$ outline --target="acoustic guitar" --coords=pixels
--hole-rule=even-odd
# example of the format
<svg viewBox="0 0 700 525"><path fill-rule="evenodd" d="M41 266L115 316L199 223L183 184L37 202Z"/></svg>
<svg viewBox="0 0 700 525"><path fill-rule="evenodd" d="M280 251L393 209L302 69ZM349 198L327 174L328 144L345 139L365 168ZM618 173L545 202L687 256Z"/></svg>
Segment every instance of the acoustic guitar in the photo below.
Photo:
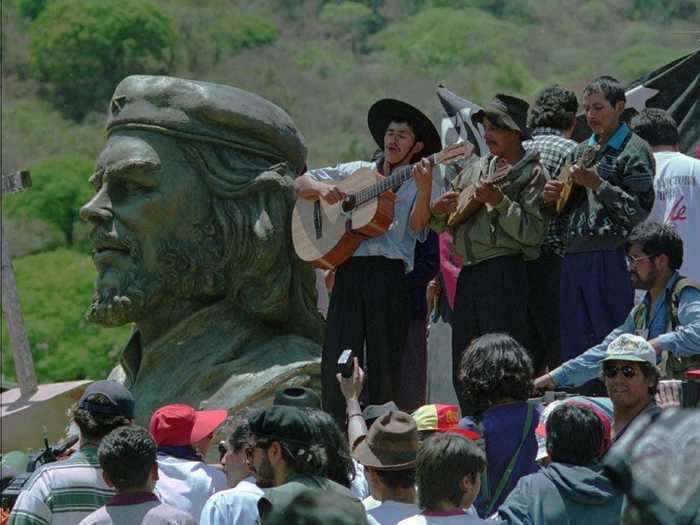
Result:
<svg viewBox="0 0 700 525"><path fill-rule="evenodd" d="M295 251L299 258L310 263L316 267L329 269L337 267L350 258L363 240L384 234L393 220L396 194L392 190L411 178L412 164L396 169L388 178L369 168L359 169L335 185L347 195L341 202L329 204L321 199L312 200L297 198L292 214L292 238ZM464 143L451 145L427 158L432 166L456 161L465 156L466 148Z"/></svg>
<svg viewBox="0 0 700 525"><path fill-rule="evenodd" d="M477 183L471 184L460 190L455 211L450 214L447 221L447 225L451 227L457 226L464 222L481 208L483 203L475 199L476 189L479 184L483 184L490 183L500 190L508 180L508 177L512 166L502 159L497 159L499 160L493 172L485 177Z"/></svg>
<svg viewBox="0 0 700 525"><path fill-rule="evenodd" d="M595 144L586 146L577 160L574 164L565 164L562 168L557 179L563 183L562 191L559 198L556 203L556 213L561 214L570 212L574 204L580 200L580 194L583 188L574 182L572 176L574 169L579 168L589 168L593 166L595 162L597 153L600 149L600 144Z"/></svg>

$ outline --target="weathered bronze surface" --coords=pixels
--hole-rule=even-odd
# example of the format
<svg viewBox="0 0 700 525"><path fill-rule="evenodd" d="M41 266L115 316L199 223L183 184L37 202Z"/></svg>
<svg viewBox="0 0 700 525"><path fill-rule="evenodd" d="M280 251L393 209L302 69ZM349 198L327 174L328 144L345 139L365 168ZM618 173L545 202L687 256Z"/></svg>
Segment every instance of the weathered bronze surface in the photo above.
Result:
<svg viewBox="0 0 700 525"><path fill-rule="evenodd" d="M292 179L302 171L306 154L303 138L287 114L268 100L232 87L168 77L132 76L123 80L116 89L109 109L106 145L98 157L92 181L97 193L81 210L81 217L93 225L90 237L97 274L94 297L85 317L106 327L134 323L134 331L121 356L120 364L110 376L124 381L137 398L137 420L145 425L154 410L167 403L182 402L201 407L234 408L268 397L280 385L309 383L318 375L321 331L312 270L294 256L289 228L293 201Z"/></svg>

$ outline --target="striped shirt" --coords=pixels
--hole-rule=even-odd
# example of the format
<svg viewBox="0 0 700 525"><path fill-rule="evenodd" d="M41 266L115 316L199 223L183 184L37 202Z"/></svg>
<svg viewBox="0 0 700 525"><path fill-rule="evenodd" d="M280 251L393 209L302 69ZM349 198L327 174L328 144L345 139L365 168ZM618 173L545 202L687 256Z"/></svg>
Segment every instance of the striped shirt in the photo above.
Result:
<svg viewBox="0 0 700 525"><path fill-rule="evenodd" d="M523 142L524 149L536 149L540 154L540 161L547 170L550 180L557 177L567 155L571 153L577 144L575 141L565 138L561 130L548 127L537 127L531 132L533 139ZM566 229L566 220L555 214L551 219L541 249L543 253L555 253L563 256Z"/></svg>
<svg viewBox="0 0 700 525"><path fill-rule="evenodd" d="M8 525L74 525L105 504L114 496L115 492L105 484L97 457L97 447L91 446L82 448L67 460L48 464L39 469L30 479L27 485L20 494L12 510Z"/></svg>

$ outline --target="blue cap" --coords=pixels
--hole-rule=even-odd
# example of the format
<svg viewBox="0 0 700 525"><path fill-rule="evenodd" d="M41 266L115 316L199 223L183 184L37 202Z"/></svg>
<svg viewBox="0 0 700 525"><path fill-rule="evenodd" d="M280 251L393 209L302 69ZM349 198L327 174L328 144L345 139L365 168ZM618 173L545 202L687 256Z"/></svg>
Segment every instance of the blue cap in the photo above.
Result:
<svg viewBox="0 0 700 525"><path fill-rule="evenodd" d="M93 414L99 414L121 416L133 419L134 415L135 400L129 391L121 384L115 381L109 380L101 380L93 383L87 387L79 402L79 408L87 411ZM108 399L109 403L102 403L96 402L91 399L98 393Z"/></svg>

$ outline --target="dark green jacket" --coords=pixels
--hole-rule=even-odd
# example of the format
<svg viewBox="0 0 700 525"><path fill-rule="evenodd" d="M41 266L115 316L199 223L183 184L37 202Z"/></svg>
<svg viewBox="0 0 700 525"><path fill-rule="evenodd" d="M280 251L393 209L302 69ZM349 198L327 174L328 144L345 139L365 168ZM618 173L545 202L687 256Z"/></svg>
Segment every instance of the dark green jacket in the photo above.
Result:
<svg viewBox="0 0 700 525"><path fill-rule="evenodd" d="M547 178L546 171L539 161L539 154L535 151L528 151L522 159L513 166L506 183L501 187L504 197L498 205L493 207L485 205L463 223L449 229L453 235L455 252L462 257L463 265L467 266L500 256L521 254L526 261L539 258L540 249L548 223L541 210L542 191ZM459 191L482 180L493 170L495 156L490 156L472 161L455 179L452 184L455 189ZM447 229L448 215L433 215L430 222L430 227L439 233Z"/></svg>
<svg viewBox="0 0 700 525"><path fill-rule="evenodd" d="M297 475L292 477L284 484L267 490L266 494L257 502L261 525L272 522L280 523L278 513L283 511L298 495L308 490L329 490L334 492L338 495L351 501L357 509L357 512L364 516L365 512L362 502L353 496L349 489L331 480L320 476L310 475Z"/></svg>

